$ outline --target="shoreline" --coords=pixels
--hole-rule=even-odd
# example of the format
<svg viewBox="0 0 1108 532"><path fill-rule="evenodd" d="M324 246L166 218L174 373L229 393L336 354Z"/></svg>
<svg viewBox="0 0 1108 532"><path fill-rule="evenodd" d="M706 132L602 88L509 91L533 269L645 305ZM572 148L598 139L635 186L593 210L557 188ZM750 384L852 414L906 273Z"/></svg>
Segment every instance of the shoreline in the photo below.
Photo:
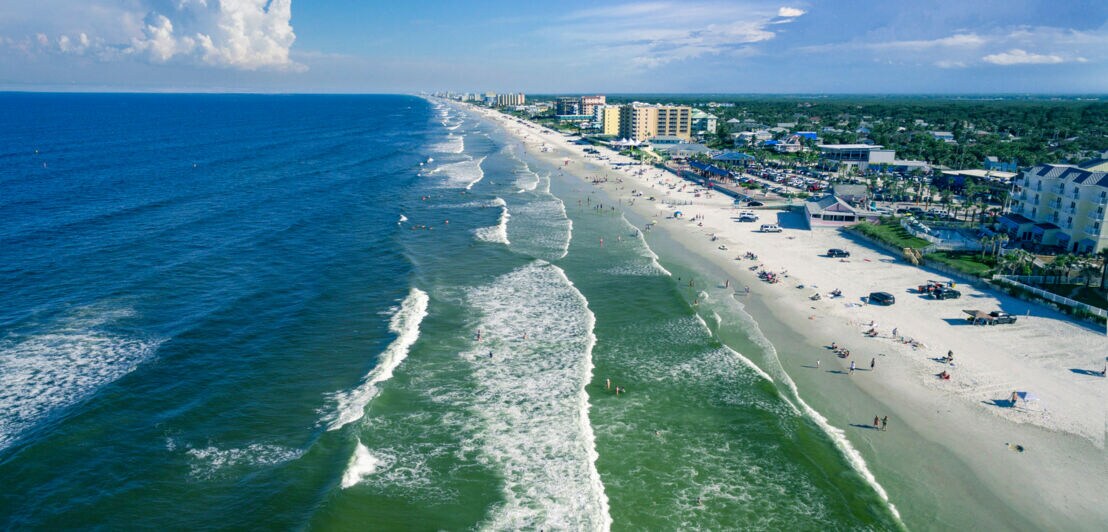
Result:
<svg viewBox="0 0 1108 532"><path fill-rule="evenodd" d="M1075 390L1088 396L1074 412L992 411L972 397L973 387L997 386L989 380L995 370L1027 373L1015 363L970 361L974 334L937 335L934 328L958 328L956 320L917 326L920 317L896 317L906 334L910 332L927 347L917 351L886 338L868 339L860 334L881 309L831 306L844 301L806 299L812 289L796 290L799 279L818 279L807 286L823 284L819 269L838 269L844 292L856 297L864 289L844 276L874 275L896 270L885 282L902 282L906 271L924 280L935 273L909 267L885 251L847 240L835 230L798 231L787 229L786 235L744 234L757 225L732 223L730 199L718 194L696 196L692 184L666 173L660 179L677 185L672 191L659 187L659 170L649 166L627 167L646 172L642 177L588 158L560 134L543 132L533 123L522 124L495 111L465 107L497 123L526 147L530 156L549 161L570 160L567 170L587 185L589 168L616 178L593 188L619 200L629 215L659 222L649 236L651 246L678 247L695 259L705 280L718 273L750 287L752 296L741 301L746 313L760 317L752 323L775 350L780 369L796 383L797 395L847 436L909 521L919 526L924 515L938 515L931 523L946 526L973 526L989 519L973 515L994 506L1020 517L993 515L991 524L1011 528L1044 528L1064 523L1067 528L1091 529L1108 517L1096 494L1106 492L1103 423L1103 385L1093 384ZM1022 329L1061 328L1067 338L1079 338L1078 351L1063 363L1073 363L1103 342L1096 334L1050 312L1024 303L1036 313ZM682 208L688 215L703 214L705 227L670 218L660 202L648 202L645 195L629 207L622 200L633 187L661 198L692 202ZM736 261L731 257L751 248L775 270L788 265L791 277L778 285L761 284L748 269L752 261ZM959 356L955 374L968 390L943 389L934 374L944 367L927 359L938 355L945 340ZM849 347L864 369L871 358L881 363L871 379L864 370L859 376L825 375L845 372L847 361L834 357L822 344L835 340ZM943 305L944 312L976 304L997 294L967 294L978 301L912 301L901 285L894 290L918 314ZM839 238L858 256L848 263L796 254L823 246L828 237ZM885 410L892 419L889 433L857 429L876 410ZM1024 444L1028 453L1015 453L1004 442ZM817 357L828 371L813 371L809 366ZM989 331L989 340L1008 332L1000 326ZM728 296L722 286L709 290L716 298ZM918 487L900 481L904 478L924 480ZM1063 390L1050 399L1071 397ZM887 337L890 325L877 323ZM717 233L719 241L709 241L709 233ZM612 153L612 161L624 159Z"/></svg>

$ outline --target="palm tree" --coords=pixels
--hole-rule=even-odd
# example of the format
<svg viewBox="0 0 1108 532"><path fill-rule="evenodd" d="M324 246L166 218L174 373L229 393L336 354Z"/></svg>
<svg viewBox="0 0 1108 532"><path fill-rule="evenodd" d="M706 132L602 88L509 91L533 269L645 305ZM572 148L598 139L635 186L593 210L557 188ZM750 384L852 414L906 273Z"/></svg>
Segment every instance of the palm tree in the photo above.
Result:
<svg viewBox="0 0 1108 532"><path fill-rule="evenodd" d="M986 249L989 249L992 244L998 240L998 235L985 235L978 241L981 245L981 256L982 260L985 257ZM991 248L990 253L991 255Z"/></svg>
<svg viewBox="0 0 1108 532"><path fill-rule="evenodd" d="M994 250L994 256L999 257L999 254L1003 247L1010 239L1009 235L1006 233L1001 233L996 236Z"/></svg>
<svg viewBox="0 0 1108 532"><path fill-rule="evenodd" d="M1028 251L1021 249L1015 249L1003 255L1000 259L1003 265L1003 270L1012 272L1021 271L1023 276L1030 274L1031 266L1034 260L1034 256Z"/></svg>
<svg viewBox="0 0 1108 532"><path fill-rule="evenodd" d="M1101 269L1097 263L1090 257L1081 257L1078 262L1079 272L1080 276L1084 277L1086 287L1091 287L1092 282L1101 271Z"/></svg>
<svg viewBox="0 0 1108 532"><path fill-rule="evenodd" d="M1058 272L1064 273L1065 278L1068 279L1070 271L1076 263L1077 257L1070 254L1063 254L1055 256L1048 269L1055 272L1055 281L1057 282Z"/></svg>

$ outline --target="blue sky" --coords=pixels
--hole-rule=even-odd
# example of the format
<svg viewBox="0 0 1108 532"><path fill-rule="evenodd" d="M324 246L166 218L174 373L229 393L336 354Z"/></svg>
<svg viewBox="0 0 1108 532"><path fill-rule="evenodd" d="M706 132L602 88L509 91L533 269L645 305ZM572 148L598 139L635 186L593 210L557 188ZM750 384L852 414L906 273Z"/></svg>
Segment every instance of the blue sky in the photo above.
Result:
<svg viewBox="0 0 1108 532"><path fill-rule="evenodd" d="M1076 0L1032 1L1011 0L909 1L842 0L830 1L681 1L617 2L566 0L554 2L499 1L207 0L3 0L0 4L0 90L108 90L314 92L403 92L433 90L556 92L971 93L1108 93L1108 2Z"/></svg>

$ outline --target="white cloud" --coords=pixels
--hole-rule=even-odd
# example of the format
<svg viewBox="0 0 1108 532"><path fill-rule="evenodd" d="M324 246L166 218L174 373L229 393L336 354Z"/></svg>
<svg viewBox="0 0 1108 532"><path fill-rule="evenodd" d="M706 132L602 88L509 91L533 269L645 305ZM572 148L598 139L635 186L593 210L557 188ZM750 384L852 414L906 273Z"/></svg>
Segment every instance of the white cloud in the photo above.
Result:
<svg viewBox="0 0 1108 532"><path fill-rule="evenodd" d="M269 68L283 70L304 68L289 58L289 51L296 37L291 24L291 0L217 0L210 5L206 0L181 0L177 5L181 18L192 25L191 31L176 33L172 21L163 14L156 14L153 23L146 24L142 36L132 40L132 50L148 54L154 61L165 62L177 56L189 56L195 53L204 64L252 70Z"/></svg>
<svg viewBox="0 0 1108 532"><path fill-rule="evenodd" d="M703 2L682 2L660 1L656 2L623 4L583 10L570 13L561 20L565 23L546 29L558 39L587 46L582 53L600 58L621 58L631 65L652 68L675 62L715 55L737 56L736 51L775 38L774 24L791 22L780 17L797 17L804 14L804 10L777 7L762 3L746 2L722 4Z"/></svg>
<svg viewBox="0 0 1108 532"><path fill-rule="evenodd" d="M242 70L301 70L306 68L290 58L290 51L296 38L291 22L291 0L127 0L86 0L70 5L58 5L59 0L34 0L46 3L45 12L62 10L67 16L30 19L34 25L27 28L37 33L21 42L21 48L38 55L54 53L91 56L103 61L143 59L154 63L185 62ZM35 13L30 0L26 0L25 13Z"/></svg>
<svg viewBox="0 0 1108 532"><path fill-rule="evenodd" d="M1002 66L1029 64L1057 64L1067 61L1059 55L1030 53L1021 49L1012 49L1004 52L987 55L981 58L985 62Z"/></svg>
<svg viewBox="0 0 1108 532"><path fill-rule="evenodd" d="M868 60L884 60L921 65L928 64L943 68L962 68L985 65L1012 65L1104 62L1108 57L1108 32L1104 28L1086 31L1042 26L1020 26L969 31L956 31L952 34L928 39L902 40L881 40L861 38L847 42L801 47L799 51L811 53L840 53L844 51L865 53Z"/></svg>

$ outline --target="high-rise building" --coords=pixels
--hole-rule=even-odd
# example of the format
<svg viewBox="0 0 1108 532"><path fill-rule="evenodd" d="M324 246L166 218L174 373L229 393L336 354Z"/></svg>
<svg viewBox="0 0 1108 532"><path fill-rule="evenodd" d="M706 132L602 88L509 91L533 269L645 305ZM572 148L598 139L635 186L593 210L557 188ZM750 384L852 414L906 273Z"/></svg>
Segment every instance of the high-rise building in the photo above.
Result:
<svg viewBox="0 0 1108 532"><path fill-rule="evenodd" d="M509 93L505 94L497 94L497 107L517 106L525 104L525 95L522 93Z"/></svg>
<svg viewBox="0 0 1108 532"><path fill-rule="evenodd" d="M579 100L579 108L580 114L587 115L594 115L596 107L606 105L606 96L602 95L592 95L590 96L581 96Z"/></svg>
<svg viewBox="0 0 1108 532"><path fill-rule="evenodd" d="M596 107L594 114L597 126L601 134L606 135L619 135L620 121L620 106L614 105L602 105Z"/></svg>
<svg viewBox="0 0 1108 532"><path fill-rule="evenodd" d="M648 105L636 103L624 106L620 109L620 118L619 137L641 141L660 136L670 136L691 139L691 118L692 110L690 106Z"/></svg>
<svg viewBox="0 0 1108 532"><path fill-rule="evenodd" d="M555 111L556 115L581 115L581 99L578 97L558 97L556 100L556 106Z"/></svg>

